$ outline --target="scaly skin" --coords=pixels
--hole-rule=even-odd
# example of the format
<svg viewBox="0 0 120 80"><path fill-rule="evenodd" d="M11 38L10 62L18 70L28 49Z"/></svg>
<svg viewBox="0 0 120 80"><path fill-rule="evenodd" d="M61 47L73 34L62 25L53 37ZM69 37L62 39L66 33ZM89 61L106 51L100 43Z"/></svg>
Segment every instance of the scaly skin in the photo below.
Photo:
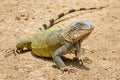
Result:
<svg viewBox="0 0 120 80"><path fill-rule="evenodd" d="M60 30L46 30L44 31L38 31L34 34L31 46L32 46L32 49L33 53L41 57L51 58L53 53L54 53L55 50L64 44L64 40L62 38L60 34Z"/></svg>
<svg viewBox="0 0 120 80"><path fill-rule="evenodd" d="M32 39L28 38L23 40L19 42L18 43L16 46L18 50L23 50L23 48L27 48L32 50L32 53L38 56L43 57L49 58L53 58L54 61L60 69L65 69L67 68L65 64L61 58L61 56L63 56L65 54L69 53L69 52L74 50L75 48L75 55L79 55L80 53L81 45L81 41L84 39L92 32L93 28L93 27L90 21L86 20L82 20L84 21L76 21L74 22L69 26L64 29L60 29L52 30L51 29L45 30L40 31L40 30L35 32L35 34L34 34Z"/></svg>

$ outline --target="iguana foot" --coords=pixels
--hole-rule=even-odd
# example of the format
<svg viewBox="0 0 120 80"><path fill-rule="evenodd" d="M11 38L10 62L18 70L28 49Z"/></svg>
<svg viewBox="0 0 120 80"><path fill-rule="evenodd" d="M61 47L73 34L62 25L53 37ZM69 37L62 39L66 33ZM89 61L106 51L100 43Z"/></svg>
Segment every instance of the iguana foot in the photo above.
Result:
<svg viewBox="0 0 120 80"><path fill-rule="evenodd" d="M81 62L82 66L83 64L84 63L82 62L89 63L89 64L93 62L89 59L90 58L85 55L85 50L90 51L92 54L92 51L85 48L81 48L81 53L80 51L79 55L74 58L73 59L73 60L77 60Z"/></svg>
<svg viewBox="0 0 120 80"><path fill-rule="evenodd" d="M5 53L5 58L6 58L12 55L13 53L15 57L18 53L24 52L23 51L23 49L13 48L9 48L8 49L4 49L0 50L3 51L7 53L6 55Z"/></svg>
<svg viewBox="0 0 120 80"><path fill-rule="evenodd" d="M79 59L79 60L81 63L82 65L83 63L84 62L89 64L93 62L89 59L89 58L85 56L81 56Z"/></svg>
<svg viewBox="0 0 120 80"><path fill-rule="evenodd" d="M79 58L75 57L72 59L75 61L80 61L80 62L82 66L85 61L85 63L89 63L89 64L93 62L87 57L83 55L82 54Z"/></svg>
<svg viewBox="0 0 120 80"><path fill-rule="evenodd" d="M64 66L66 67L60 67L60 71L61 69L64 73L66 71L70 72L74 72L75 71L72 67L68 66Z"/></svg>
<svg viewBox="0 0 120 80"><path fill-rule="evenodd" d="M82 64L80 65L83 65L83 60L81 59L79 59L75 57L74 56L73 61L78 61Z"/></svg>
<svg viewBox="0 0 120 80"><path fill-rule="evenodd" d="M6 55L5 53L5 58L6 58L11 55L14 54L16 57L16 48L10 48L6 49L1 50L7 53Z"/></svg>

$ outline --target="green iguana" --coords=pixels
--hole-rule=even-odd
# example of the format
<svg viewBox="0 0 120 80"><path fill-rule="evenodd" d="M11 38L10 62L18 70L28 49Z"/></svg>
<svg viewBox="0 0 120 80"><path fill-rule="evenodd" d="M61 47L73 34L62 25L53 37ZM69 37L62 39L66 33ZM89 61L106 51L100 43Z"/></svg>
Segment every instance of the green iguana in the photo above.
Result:
<svg viewBox="0 0 120 80"><path fill-rule="evenodd" d="M80 55L81 47L81 42L92 32L94 28L92 24L89 20L77 21L75 21L70 25L64 29L47 29L54 25L54 22L62 17L67 14L70 13L77 11L86 10L101 9L104 7L100 7L98 8L85 8L75 9L77 10L73 9L72 9L67 12L59 14L57 18L51 19L47 24L43 24L43 27L40 28L40 30L36 31L33 36L32 38L28 38L20 40L17 44L17 46L16 44L17 50L15 51L20 52L24 51L24 48L28 48L27 49L32 51L32 53L36 55L41 57L52 58L57 65L60 69L64 70L68 69L65 64L61 58L64 54L71 53L69 52L73 51L75 52L75 56L76 56L78 60L80 60L79 55ZM48 30L45 30L46 29Z"/></svg>
<svg viewBox="0 0 120 80"><path fill-rule="evenodd" d="M67 68L62 59L60 58L65 54L69 53L74 50L75 50L75 54L79 61L79 58L81 46L81 41L87 37L92 31L94 28L89 20L84 20L82 21L76 21L74 22L69 26L64 29L56 29L50 30L52 29L44 30L40 30L35 32L32 38L23 39L19 42L17 43L16 48L17 46L17 51L18 51L22 52L24 49L25 48L29 49L27 50L32 50L32 53L38 56L43 57L49 58L53 58L54 61L60 69L64 70L68 69Z"/></svg>

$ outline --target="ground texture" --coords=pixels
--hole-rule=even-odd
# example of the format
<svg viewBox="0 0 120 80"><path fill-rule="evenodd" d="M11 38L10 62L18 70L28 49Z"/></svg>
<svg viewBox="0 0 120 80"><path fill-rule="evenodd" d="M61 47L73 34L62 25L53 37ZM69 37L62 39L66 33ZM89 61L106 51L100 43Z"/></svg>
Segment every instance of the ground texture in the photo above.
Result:
<svg viewBox="0 0 120 80"><path fill-rule="evenodd" d="M109 4L109 6L101 10L87 11L78 12L68 15L61 19L61 20L65 20L55 25L54 27L64 27L69 25L72 21L77 20L83 20L87 19L92 21L94 25L95 28L91 35L90 35L88 39L83 42L82 46L91 50L95 52L94 53L86 52L85 53L92 61L93 62L89 64L84 62L84 66L79 65L77 62L72 60L74 56L75 55L69 54L71 55L66 55L67 59L64 60L67 65L71 65L75 71L71 72L64 72L53 66L56 64L51 60L53 59L45 59L37 58L31 55L31 52L23 53L25 54L20 54L16 56L12 55L6 58L5 55L9 53L7 53L3 51L0 51L0 80L120 80L120 0L0 0L0 49L7 49L15 46L17 42L20 38L24 38L25 36L32 35L34 32L36 30L45 22L54 17L58 14L65 11L73 8L88 7L96 7L103 6Z"/></svg>

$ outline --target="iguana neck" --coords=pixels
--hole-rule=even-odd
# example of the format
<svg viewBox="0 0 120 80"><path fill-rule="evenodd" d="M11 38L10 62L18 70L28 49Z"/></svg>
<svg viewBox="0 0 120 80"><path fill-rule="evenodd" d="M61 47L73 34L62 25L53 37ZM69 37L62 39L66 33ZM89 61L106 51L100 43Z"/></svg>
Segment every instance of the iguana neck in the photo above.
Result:
<svg viewBox="0 0 120 80"><path fill-rule="evenodd" d="M64 39L69 42L74 42L73 37L73 35L69 32L70 30L70 28L66 28L68 29L64 29L61 34Z"/></svg>

